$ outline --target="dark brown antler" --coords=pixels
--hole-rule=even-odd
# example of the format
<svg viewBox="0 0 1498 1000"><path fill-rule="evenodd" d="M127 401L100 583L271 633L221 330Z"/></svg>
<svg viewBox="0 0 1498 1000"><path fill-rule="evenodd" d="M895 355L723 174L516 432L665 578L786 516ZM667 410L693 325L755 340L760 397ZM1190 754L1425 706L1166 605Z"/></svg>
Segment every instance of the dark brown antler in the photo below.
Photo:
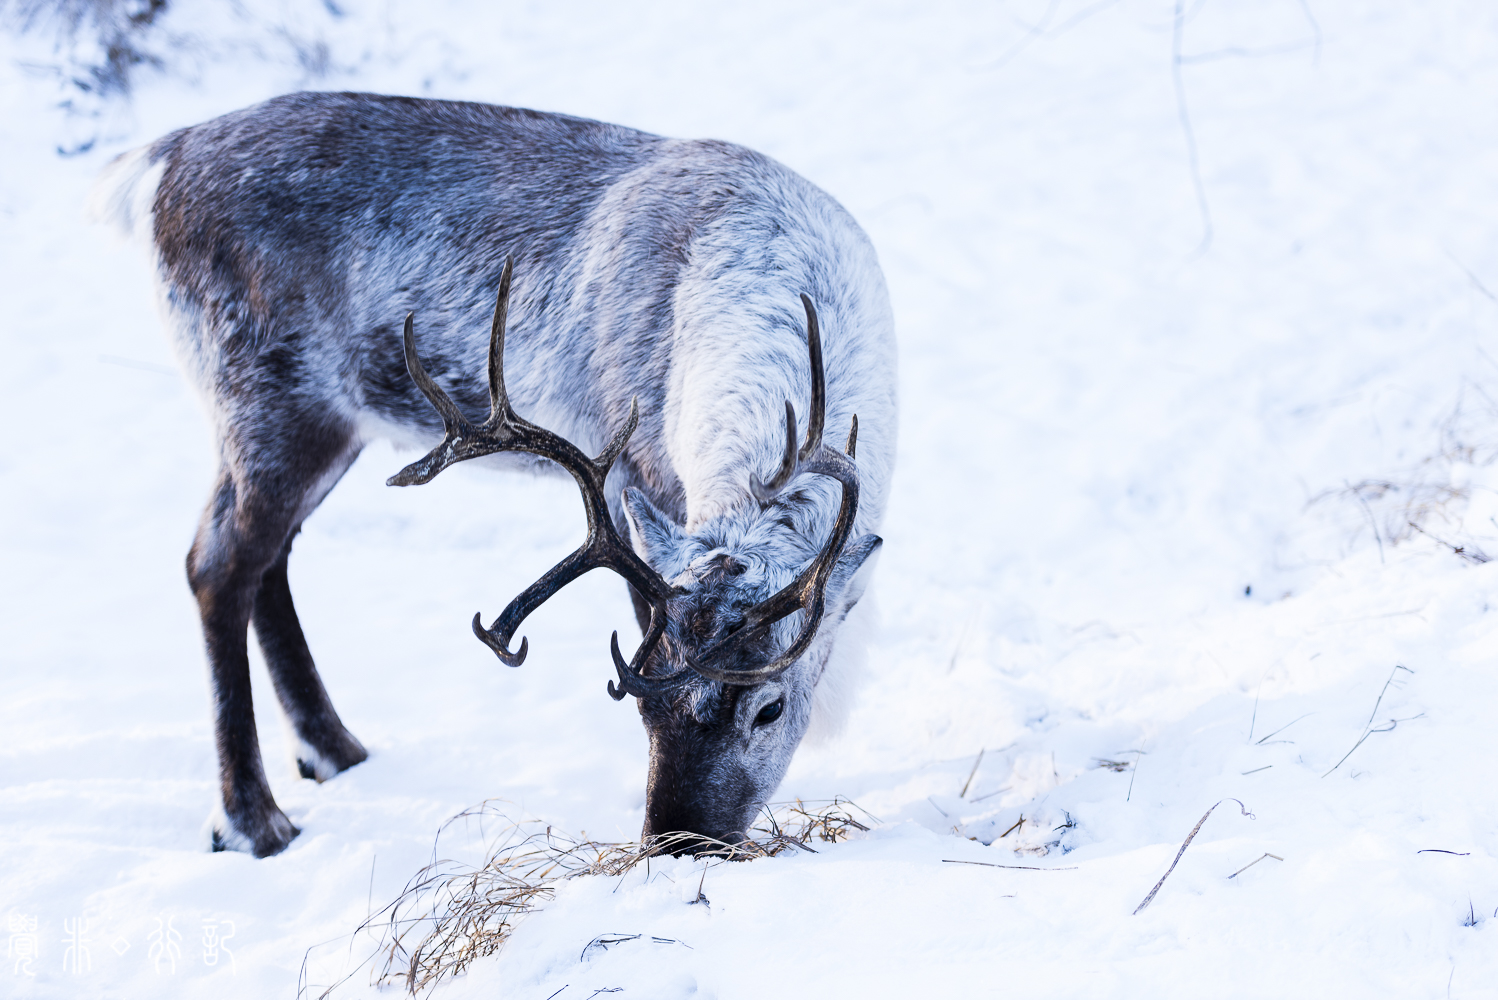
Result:
<svg viewBox="0 0 1498 1000"><path fill-rule="evenodd" d="M473 620L473 632L506 664L519 667L528 653L528 641L523 637L518 652L509 652L510 639L525 618L566 584L594 568L607 567L620 575L640 593L651 607L651 625L634 657L631 671L636 677L665 628L665 604L672 588L618 537L604 495L605 478L638 424L638 401L633 399L628 420L596 460L587 458L573 443L519 417L509 403L503 375L504 334L514 260L507 258L501 279L493 321L488 364L491 406L489 418L477 426L465 417L454 402L425 372L415 348L414 314L407 314L404 331L405 361L411 377L444 420L445 440L424 457L388 480L386 484L400 486L423 484L454 463L494 453L510 451L531 453L553 461L572 475L580 487L589 529L584 544L514 599L486 631L477 613ZM613 648L616 660L622 661L615 636Z"/></svg>
<svg viewBox="0 0 1498 1000"><path fill-rule="evenodd" d="M786 401L787 426L786 450L780 468L767 484L751 477L750 489L761 502L771 500L799 474L814 474L832 477L842 485L842 499L837 518L827 544L796 579L772 597L748 610L740 627L689 662L693 670L706 677L734 685L751 685L775 679L803 655L812 643L825 612L825 590L830 573L843 552L854 525L859 500L859 479L854 460L858 422L855 414L846 448L842 454L822 445L826 396L818 318L809 296L801 295L807 318L812 387L807 440L797 452L795 412L790 402ZM724 669L712 666L766 635L775 623L799 610L806 612L800 632L788 648L772 662L750 670Z"/></svg>

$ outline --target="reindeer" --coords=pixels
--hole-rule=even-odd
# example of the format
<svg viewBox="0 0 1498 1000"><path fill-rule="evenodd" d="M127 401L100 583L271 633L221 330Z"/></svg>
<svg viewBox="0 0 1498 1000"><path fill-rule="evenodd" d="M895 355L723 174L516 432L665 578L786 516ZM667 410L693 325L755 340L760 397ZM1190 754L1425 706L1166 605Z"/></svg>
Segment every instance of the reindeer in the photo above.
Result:
<svg viewBox="0 0 1498 1000"><path fill-rule="evenodd" d="M894 457L896 412L894 331L882 275L869 239L834 199L770 158L727 142L674 140L591 120L505 107L357 94L295 93L173 133L116 159L98 181L94 211L146 245L155 265L160 313L218 431L220 470L186 561L209 661L222 800L211 821L211 846L273 856L300 832L276 805L264 774L252 710L246 636L251 623L294 737L300 775L322 782L368 757L340 719L317 673L292 604L286 564L299 528L371 440L432 449L388 482L419 485L460 460L573 477L581 489L588 540L474 633L511 667L526 660L528 640L510 646L523 619L574 577L604 566L627 581L643 640L627 661L613 633L611 697L635 696L650 742L644 837L672 831L736 840L780 781L815 712L826 710L839 628L867 586ZM821 443L826 427L848 436L842 450ZM798 447L796 408L804 402L808 434Z"/></svg>

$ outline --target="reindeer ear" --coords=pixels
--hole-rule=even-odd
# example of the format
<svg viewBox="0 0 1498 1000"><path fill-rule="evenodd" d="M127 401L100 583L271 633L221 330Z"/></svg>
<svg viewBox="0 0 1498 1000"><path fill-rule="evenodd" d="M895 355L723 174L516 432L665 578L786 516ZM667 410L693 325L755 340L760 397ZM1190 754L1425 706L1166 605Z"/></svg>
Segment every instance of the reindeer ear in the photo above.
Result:
<svg viewBox="0 0 1498 1000"><path fill-rule="evenodd" d="M629 526L632 545L636 553L658 572L662 572L677 561L677 557L688 539L686 532L668 516L653 506L640 490L630 487L623 490L623 506Z"/></svg>
<svg viewBox="0 0 1498 1000"><path fill-rule="evenodd" d="M872 574L883 539L876 535L868 534L856 539L849 543L830 574L827 590L834 595L840 616L846 615L861 598Z"/></svg>

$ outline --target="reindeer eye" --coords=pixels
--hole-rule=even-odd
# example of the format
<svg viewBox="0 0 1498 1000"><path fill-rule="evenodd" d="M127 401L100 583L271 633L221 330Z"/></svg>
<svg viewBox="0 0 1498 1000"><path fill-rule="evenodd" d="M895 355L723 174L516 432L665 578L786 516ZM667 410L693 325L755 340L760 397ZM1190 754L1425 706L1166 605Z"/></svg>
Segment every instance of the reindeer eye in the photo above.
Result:
<svg viewBox="0 0 1498 1000"><path fill-rule="evenodd" d="M778 699L762 708L754 719L754 726L758 727L774 722L782 714L784 705L783 699Z"/></svg>

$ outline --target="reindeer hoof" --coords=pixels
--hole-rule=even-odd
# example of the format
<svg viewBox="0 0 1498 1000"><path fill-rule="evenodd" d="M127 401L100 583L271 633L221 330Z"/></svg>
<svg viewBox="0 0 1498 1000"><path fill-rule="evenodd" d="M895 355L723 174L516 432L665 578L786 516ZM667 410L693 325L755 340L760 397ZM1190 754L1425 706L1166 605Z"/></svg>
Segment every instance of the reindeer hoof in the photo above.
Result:
<svg viewBox="0 0 1498 1000"><path fill-rule="evenodd" d="M255 858L265 858L282 852L301 831L273 804L269 812L252 823L234 822L220 812L211 820L210 844L212 852L235 851L252 854Z"/></svg>
<svg viewBox="0 0 1498 1000"><path fill-rule="evenodd" d="M299 737L294 761L301 778L323 782L367 759L368 752L353 735L340 727L338 732L329 737L318 739L316 745L305 737Z"/></svg>

